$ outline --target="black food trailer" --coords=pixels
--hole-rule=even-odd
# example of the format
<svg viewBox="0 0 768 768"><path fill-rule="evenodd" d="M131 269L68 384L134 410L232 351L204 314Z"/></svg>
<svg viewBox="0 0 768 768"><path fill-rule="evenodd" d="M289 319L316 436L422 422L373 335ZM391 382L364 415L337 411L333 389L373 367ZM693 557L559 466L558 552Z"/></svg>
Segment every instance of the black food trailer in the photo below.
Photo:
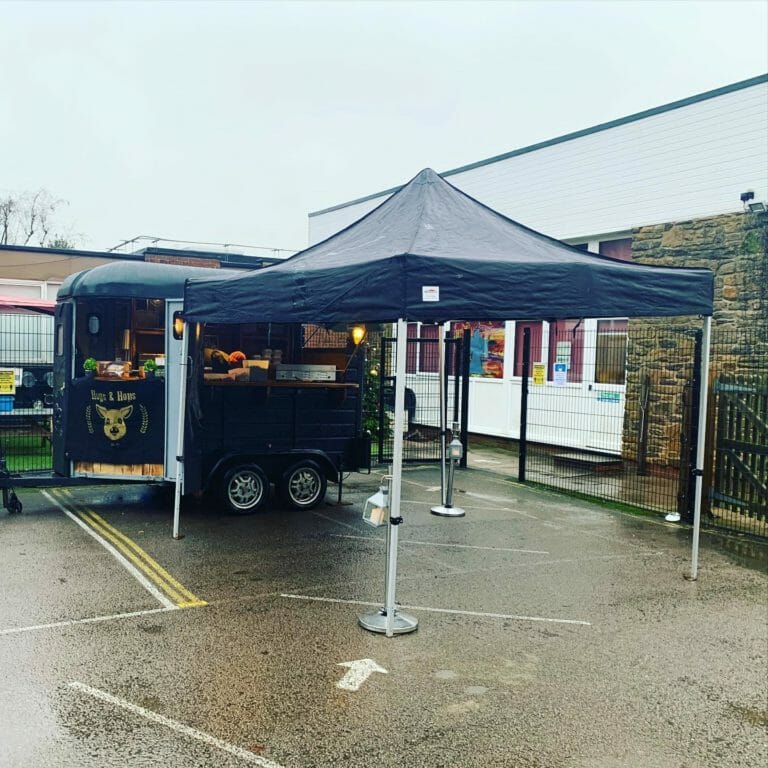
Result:
<svg viewBox="0 0 768 768"><path fill-rule="evenodd" d="M272 484L285 505L310 509L323 501L328 481L340 482L344 472L369 468L370 438L362 433L363 353L345 328L329 329L319 325L250 322L184 325L183 314L184 283L189 276L224 278L229 271L137 262L105 264L69 277L59 290L54 318L53 473L43 476L5 474L0 477L4 506L12 512L22 511L13 487L121 482L175 483L181 467L184 493L212 492L234 513L255 513L269 501Z"/></svg>

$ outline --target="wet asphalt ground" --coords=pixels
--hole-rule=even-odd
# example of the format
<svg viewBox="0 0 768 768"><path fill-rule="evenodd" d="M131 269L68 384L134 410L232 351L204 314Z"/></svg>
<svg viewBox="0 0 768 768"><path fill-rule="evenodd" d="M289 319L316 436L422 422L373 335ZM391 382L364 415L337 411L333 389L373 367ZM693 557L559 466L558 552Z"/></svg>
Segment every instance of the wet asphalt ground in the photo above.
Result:
<svg viewBox="0 0 768 768"><path fill-rule="evenodd" d="M0 767L267 766L290 768L346 766L641 768L755 767L768 765L768 606L767 549L764 544L704 532L698 582L685 580L690 564L690 530L655 518L636 517L508 482L500 475L473 469L458 473L456 501L468 511L464 519L437 518L427 510L438 501L439 473L433 466L406 469L398 568L398 601L420 620L418 632L389 639L360 629L356 618L383 602L384 532L361 521L364 499L377 488L377 476L352 475L345 487L345 504L336 505L335 486L315 513L271 509L254 517L226 517L205 503L184 505L181 541L171 539L169 498L161 491L134 486L82 489L47 497L36 491L23 493L24 515L11 517L0 511ZM382 668L344 690L337 685L352 670L340 664L369 658Z"/></svg>

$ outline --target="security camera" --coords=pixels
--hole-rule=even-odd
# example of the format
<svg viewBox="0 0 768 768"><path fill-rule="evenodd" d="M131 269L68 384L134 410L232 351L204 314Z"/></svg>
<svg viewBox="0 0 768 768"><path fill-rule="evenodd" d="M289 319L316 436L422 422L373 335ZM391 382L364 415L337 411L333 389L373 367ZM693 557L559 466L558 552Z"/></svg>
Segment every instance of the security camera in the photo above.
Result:
<svg viewBox="0 0 768 768"><path fill-rule="evenodd" d="M750 200L754 199L755 195L753 190L749 190L740 194L740 198L741 202L745 204Z"/></svg>

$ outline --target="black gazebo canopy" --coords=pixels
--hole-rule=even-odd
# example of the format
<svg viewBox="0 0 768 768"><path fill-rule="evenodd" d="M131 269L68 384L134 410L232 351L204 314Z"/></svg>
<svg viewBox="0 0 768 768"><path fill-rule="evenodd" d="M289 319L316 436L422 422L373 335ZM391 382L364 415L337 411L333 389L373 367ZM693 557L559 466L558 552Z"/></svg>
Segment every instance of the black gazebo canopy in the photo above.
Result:
<svg viewBox="0 0 768 768"><path fill-rule="evenodd" d="M706 269L646 266L587 253L530 229L498 213L452 186L431 169L424 170L370 213L338 233L276 265L224 279L194 277L186 282L185 315L191 321L234 323L259 321L282 322L325 322L417 320L424 322L455 320L493 320L700 315L712 315L713 273Z"/></svg>

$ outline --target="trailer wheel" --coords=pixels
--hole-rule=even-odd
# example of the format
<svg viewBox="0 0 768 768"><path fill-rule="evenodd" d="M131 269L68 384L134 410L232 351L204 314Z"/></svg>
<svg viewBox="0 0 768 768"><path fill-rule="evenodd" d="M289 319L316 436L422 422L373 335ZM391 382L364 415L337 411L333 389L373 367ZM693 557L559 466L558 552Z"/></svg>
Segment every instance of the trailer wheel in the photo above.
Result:
<svg viewBox="0 0 768 768"><path fill-rule="evenodd" d="M294 508L301 509L311 509L317 506L324 498L327 487L327 478L318 465L314 461L306 460L297 463L291 467L283 474L279 486L280 495L283 502Z"/></svg>
<svg viewBox="0 0 768 768"><path fill-rule="evenodd" d="M223 498L228 510L236 514L249 514L257 512L267 503L269 496L269 482L264 472L257 464L238 465L226 473L222 486Z"/></svg>

